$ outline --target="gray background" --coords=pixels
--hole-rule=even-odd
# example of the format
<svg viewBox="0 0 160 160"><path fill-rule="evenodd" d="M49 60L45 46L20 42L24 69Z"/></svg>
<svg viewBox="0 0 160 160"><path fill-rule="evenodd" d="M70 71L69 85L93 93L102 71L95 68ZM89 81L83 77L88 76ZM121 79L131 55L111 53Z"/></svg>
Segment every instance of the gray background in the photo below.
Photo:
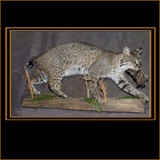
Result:
<svg viewBox="0 0 160 160"><path fill-rule="evenodd" d="M17 75L13 74L14 69L24 73L23 67L28 61L32 57L48 50L62 43L72 41L80 41L90 43L109 50L117 52L122 52L124 47L127 45L133 50L142 47L143 51L142 56L143 69L145 73L149 75L149 32L145 31L12 31L12 116L43 117L73 117L71 116L78 117L122 117L126 116L131 117L136 117L149 116L149 103L146 104L146 114L121 113L117 113L107 112L100 113L89 111L75 111L56 109L48 109L40 108L36 109L30 108L25 108L21 107L22 101L26 96L25 91L25 87L21 79ZM65 78L62 83L62 90L70 97L86 97L86 92L84 82L77 76L73 77ZM127 94L120 90L112 81L108 79L104 81L107 88L107 92L109 97L116 96L122 96ZM35 87L42 92L50 92L47 84L43 84ZM146 93L149 97L149 81L146 85L146 88L142 89L138 89ZM128 75L127 78L135 87L136 85L131 78ZM29 70L31 75L33 75L36 65L33 69Z"/></svg>

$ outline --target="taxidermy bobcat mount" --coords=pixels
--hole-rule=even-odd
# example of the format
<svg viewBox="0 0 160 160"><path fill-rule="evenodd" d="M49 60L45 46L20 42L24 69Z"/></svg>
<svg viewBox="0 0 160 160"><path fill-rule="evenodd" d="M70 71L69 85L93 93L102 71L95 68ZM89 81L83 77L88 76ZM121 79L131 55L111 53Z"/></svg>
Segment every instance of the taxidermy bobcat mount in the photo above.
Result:
<svg viewBox="0 0 160 160"><path fill-rule="evenodd" d="M90 78L93 80L88 82L90 90L94 98L98 99L99 101L100 97L97 90L97 83L99 79L103 79L108 78L112 79L119 88L129 94L139 97L143 99L147 102L148 98L144 93L139 91L129 83L125 76L125 72L128 72L135 80L139 86L143 87L148 78L149 77L143 73L142 69L142 65L140 56L142 52L142 48L137 49L131 52L129 47L125 46L123 52L118 54L111 51L106 50L90 44L81 42L68 42L70 43L65 43L55 47L48 51L35 57L31 58L27 64L28 68L32 68L36 62L38 65L38 67L35 74L31 80L31 83L33 88L34 94L40 94L40 92L35 89L34 84L48 83L51 91L60 97L67 98L67 95L61 91L61 82L64 77L79 75L85 76Z"/></svg>

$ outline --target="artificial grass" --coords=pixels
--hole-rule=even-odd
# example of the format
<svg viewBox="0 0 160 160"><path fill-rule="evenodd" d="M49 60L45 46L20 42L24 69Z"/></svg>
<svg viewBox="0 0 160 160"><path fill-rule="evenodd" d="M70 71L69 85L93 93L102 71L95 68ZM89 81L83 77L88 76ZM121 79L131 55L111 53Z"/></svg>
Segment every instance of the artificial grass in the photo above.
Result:
<svg viewBox="0 0 160 160"><path fill-rule="evenodd" d="M97 99L93 98L84 98L83 100L91 105L96 107L98 112L101 112L102 110L101 105L98 101Z"/></svg>
<svg viewBox="0 0 160 160"><path fill-rule="evenodd" d="M115 98L117 99L139 99L139 97L135 96L122 96L120 97Z"/></svg>
<svg viewBox="0 0 160 160"><path fill-rule="evenodd" d="M43 101L50 100L56 98L56 96L55 95L47 94L42 94L44 95L39 95L34 97L32 100L33 101Z"/></svg>

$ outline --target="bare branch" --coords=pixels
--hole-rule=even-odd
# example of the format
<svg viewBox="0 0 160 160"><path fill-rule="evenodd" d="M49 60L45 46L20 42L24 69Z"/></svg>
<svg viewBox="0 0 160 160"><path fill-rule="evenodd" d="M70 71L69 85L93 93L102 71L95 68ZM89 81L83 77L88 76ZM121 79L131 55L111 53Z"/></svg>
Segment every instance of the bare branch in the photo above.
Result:
<svg viewBox="0 0 160 160"><path fill-rule="evenodd" d="M30 76L28 71L25 65L24 68L24 69L27 81L29 91L31 95L32 100L33 98L33 89L31 83Z"/></svg>
<svg viewBox="0 0 160 160"><path fill-rule="evenodd" d="M13 72L18 75L20 77L21 77L25 84L26 84L26 77L20 72L16 70Z"/></svg>
<svg viewBox="0 0 160 160"><path fill-rule="evenodd" d="M98 82L100 89L101 90L103 94L104 102L108 101L107 100L107 95L106 88L102 80L98 80Z"/></svg>

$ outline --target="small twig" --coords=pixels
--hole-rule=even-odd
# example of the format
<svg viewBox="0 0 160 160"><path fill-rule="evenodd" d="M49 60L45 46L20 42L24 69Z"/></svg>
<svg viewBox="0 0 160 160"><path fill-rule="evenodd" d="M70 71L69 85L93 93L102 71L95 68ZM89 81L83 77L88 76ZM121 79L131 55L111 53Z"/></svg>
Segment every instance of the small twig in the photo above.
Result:
<svg viewBox="0 0 160 160"><path fill-rule="evenodd" d="M89 87L88 82L89 81L85 80L86 90L87 94L87 98L91 97L90 96L90 91ZM86 76L85 75L85 77L86 77Z"/></svg>
<svg viewBox="0 0 160 160"><path fill-rule="evenodd" d="M32 100L33 98L33 90L30 79L29 73L25 65L24 68L24 69L27 81L29 91L31 95Z"/></svg>
<svg viewBox="0 0 160 160"><path fill-rule="evenodd" d="M88 76L84 75L85 76L81 76L82 79L86 81L93 81L93 78L92 78Z"/></svg>
<svg viewBox="0 0 160 160"><path fill-rule="evenodd" d="M21 77L25 84L26 84L26 77L20 72L15 70L14 73L18 75L20 77Z"/></svg>
<svg viewBox="0 0 160 160"><path fill-rule="evenodd" d="M104 102L108 101L107 100L107 95L106 88L102 80L99 79L98 82L100 89L101 90L103 94Z"/></svg>
<svg viewBox="0 0 160 160"><path fill-rule="evenodd" d="M90 77L85 75L84 76L80 76L84 81L85 79L86 90L87 94L86 92L87 96L88 99L90 96L90 91L88 83L88 81L92 81L94 80Z"/></svg>
<svg viewBox="0 0 160 160"><path fill-rule="evenodd" d="M103 99L104 97L104 102L108 101L107 100L107 95L106 88L102 80L99 79L98 82L98 84L102 93ZM85 82L87 93L87 98L89 98L90 94L89 96L90 90L88 85L88 81L93 81L93 78L92 78L88 76L81 76L82 79L86 81Z"/></svg>

